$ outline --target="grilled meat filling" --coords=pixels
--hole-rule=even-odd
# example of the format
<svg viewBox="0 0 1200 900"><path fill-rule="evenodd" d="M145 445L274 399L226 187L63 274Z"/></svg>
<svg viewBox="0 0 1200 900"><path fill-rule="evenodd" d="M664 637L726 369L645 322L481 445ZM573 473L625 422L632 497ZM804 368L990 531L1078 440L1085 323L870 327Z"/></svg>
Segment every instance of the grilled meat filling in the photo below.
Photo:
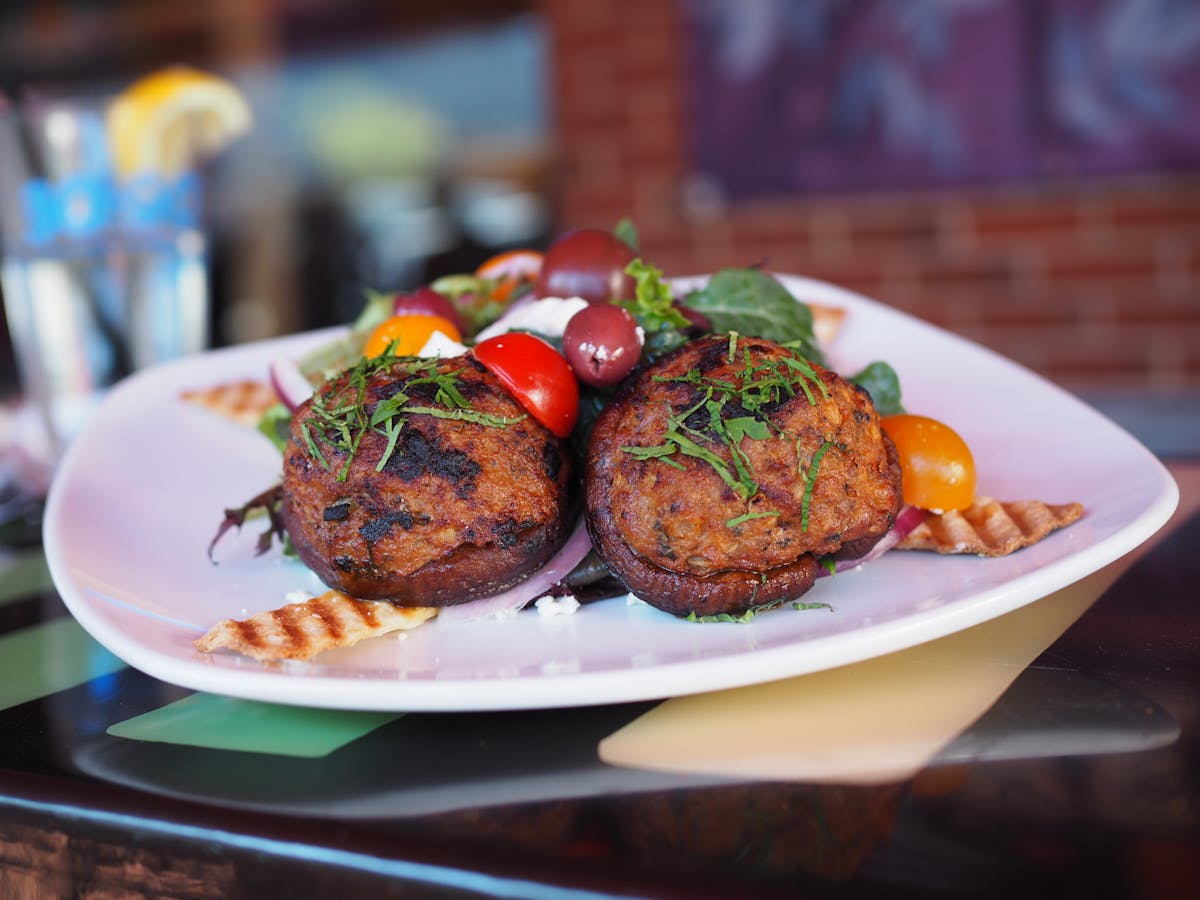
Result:
<svg viewBox="0 0 1200 900"><path fill-rule="evenodd" d="M901 506L900 472L894 446L880 428L878 416L865 390L767 340L733 336L698 340L631 376L597 419L590 443L585 470L587 523L598 553L630 590L649 603L678 615L734 614L799 596L812 586L821 558L861 556L890 529Z"/></svg>
<svg viewBox="0 0 1200 900"><path fill-rule="evenodd" d="M294 414L283 466L283 522L301 558L329 586L357 598L389 600L398 605L448 605L495 593L524 579L552 556L569 534L573 510L573 465L564 443L527 414L489 371L467 356L443 360L364 361L326 384Z"/></svg>

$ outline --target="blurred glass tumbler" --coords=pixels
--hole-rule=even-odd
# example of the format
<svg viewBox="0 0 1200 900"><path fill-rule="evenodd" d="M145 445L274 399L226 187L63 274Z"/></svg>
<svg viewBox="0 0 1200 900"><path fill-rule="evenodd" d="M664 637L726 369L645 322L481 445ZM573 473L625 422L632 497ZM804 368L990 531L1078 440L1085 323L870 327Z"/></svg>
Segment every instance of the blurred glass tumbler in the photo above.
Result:
<svg viewBox="0 0 1200 900"><path fill-rule="evenodd" d="M49 454L54 458L86 420L107 388L137 369L204 349L208 343L209 298L205 240L199 226L199 181L193 172L170 178L150 173L120 179L111 167L103 108L92 105L56 105L21 113L0 109L0 227L4 305L24 391L46 422Z"/></svg>

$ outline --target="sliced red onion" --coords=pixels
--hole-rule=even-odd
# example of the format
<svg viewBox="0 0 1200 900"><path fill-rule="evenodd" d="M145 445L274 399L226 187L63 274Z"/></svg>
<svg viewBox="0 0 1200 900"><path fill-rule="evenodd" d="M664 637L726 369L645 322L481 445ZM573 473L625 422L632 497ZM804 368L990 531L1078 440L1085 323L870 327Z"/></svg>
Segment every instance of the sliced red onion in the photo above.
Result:
<svg viewBox="0 0 1200 900"><path fill-rule="evenodd" d="M855 559L839 560L835 563L834 572L838 573L859 567L878 558L890 550L924 520L926 514L924 510L906 504L901 509L891 530L886 534L864 555ZM830 574L827 570L822 568L818 573L818 578Z"/></svg>
<svg viewBox="0 0 1200 900"><path fill-rule="evenodd" d="M581 516L575 529L564 545L544 566L523 582L497 594L472 601L443 608L439 613L439 622L460 623L492 617L499 617L519 611L532 601L546 594L552 586L567 576L584 558L591 548L591 541Z"/></svg>
<svg viewBox="0 0 1200 900"><path fill-rule="evenodd" d="M282 357L272 359L269 368L270 381L280 400L293 412L313 394L313 387L302 373L295 361Z"/></svg>

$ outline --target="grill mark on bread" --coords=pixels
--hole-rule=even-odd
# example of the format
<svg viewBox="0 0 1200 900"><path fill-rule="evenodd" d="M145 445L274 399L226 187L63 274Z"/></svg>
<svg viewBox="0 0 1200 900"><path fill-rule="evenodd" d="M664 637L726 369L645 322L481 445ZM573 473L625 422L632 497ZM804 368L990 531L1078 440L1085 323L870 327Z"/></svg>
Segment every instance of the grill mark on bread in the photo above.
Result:
<svg viewBox="0 0 1200 900"><path fill-rule="evenodd" d="M327 633L335 642L340 642L345 634L342 624L335 611L324 604L314 604L312 614L324 624Z"/></svg>
<svg viewBox="0 0 1200 900"><path fill-rule="evenodd" d="M285 635L289 643L298 645L304 642L306 637L303 629L296 620L297 612L296 605L289 604L273 612L273 617Z"/></svg>
<svg viewBox="0 0 1200 900"><path fill-rule="evenodd" d="M1003 556L1038 542L1051 533L1076 521L1083 514L1083 507L1077 503L1055 505L1037 501L998 501L989 497L977 497L966 510L926 515L924 521L903 538L896 547L901 550L925 550L945 554L973 554L992 557Z"/></svg>
<svg viewBox="0 0 1200 900"><path fill-rule="evenodd" d="M350 597L337 591L328 591L320 596L254 615L242 620L224 619L194 643L196 648L204 652L227 649L264 661L291 660L306 660L325 650L352 645L366 638L416 626L436 615L436 609L427 607L397 607L385 601L368 601Z"/></svg>
<svg viewBox="0 0 1200 900"><path fill-rule="evenodd" d="M233 626L237 633L239 639L243 642L249 645L256 646L263 642L260 639L260 630L257 622L250 619L237 621L231 620Z"/></svg>
<svg viewBox="0 0 1200 900"><path fill-rule="evenodd" d="M215 385L206 388L188 389L179 396L187 404L203 408L214 414L243 426L255 427L265 411L279 401L275 391L269 384L251 380L244 380Z"/></svg>

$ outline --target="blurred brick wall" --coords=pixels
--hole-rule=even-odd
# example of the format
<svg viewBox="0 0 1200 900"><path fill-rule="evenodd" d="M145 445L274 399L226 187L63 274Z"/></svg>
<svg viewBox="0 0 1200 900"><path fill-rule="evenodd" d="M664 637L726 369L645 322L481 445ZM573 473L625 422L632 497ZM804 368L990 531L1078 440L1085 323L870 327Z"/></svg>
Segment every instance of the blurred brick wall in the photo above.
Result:
<svg viewBox="0 0 1200 900"><path fill-rule="evenodd" d="M644 256L674 276L766 260L771 269L824 279L865 294L984 344L1082 393L1148 389L1167 392L1200 390L1200 174L1187 179L1148 176L1095 182L933 192L783 198L719 207L688 187L687 115L679 16L675 1L541 0L550 26L554 127L558 157L557 216L560 227L607 226L631 215L639 228Z"/></svg>

